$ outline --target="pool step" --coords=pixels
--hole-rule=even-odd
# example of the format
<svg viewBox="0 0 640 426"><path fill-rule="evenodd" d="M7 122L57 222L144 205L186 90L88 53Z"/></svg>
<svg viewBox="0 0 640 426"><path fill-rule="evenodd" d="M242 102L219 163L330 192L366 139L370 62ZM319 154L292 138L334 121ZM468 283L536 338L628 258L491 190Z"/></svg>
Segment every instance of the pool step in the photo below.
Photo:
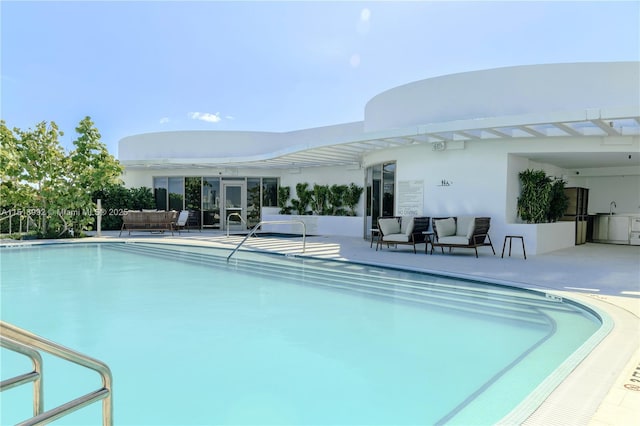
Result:
<svg viewBox="0 0 640 426"><path fill-rule="evenodd" d="M362 294L379 297L390 297L398 301L428 305L439 308L460 310L481 315L488 315L546 325L552 322L546 315L541 315L540 309L568 310L569 308L560 303L544 299L538 295L525 293L517 295L512 291L495 286L457 280L445 279L424 274L425 280L406 279L387 276L385 268L373 268L362 265L347 265L341 262L266 255L267 262L237 258L228 264L225 257L213 255L211 251L197 252L187 252L177 247L138 243L116 244L109 248L121 251L162 258L168 260L219 268L232 268L241 273L266 276L289 280L299 284L321 286L338 291L356 291ZM347 268L361 270L359 271L344 270ZM335 268L336 272L327 269L327 267ZM433 282L441 279L445 282Z"/></svg>

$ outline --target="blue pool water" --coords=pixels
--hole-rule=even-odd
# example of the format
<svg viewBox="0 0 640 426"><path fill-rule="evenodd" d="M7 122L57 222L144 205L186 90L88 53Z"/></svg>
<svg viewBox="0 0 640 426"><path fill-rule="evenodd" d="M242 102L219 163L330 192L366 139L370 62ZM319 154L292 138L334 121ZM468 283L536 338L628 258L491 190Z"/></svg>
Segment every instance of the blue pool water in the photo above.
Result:
<svg viewBox="0 0 640 426"><path fill-rule="evenodd" d="M204 248L135 243L67 244L0 249L1 319L106 362L114 375L114 420L119 425L253 424L366 425L493 424L505 416L599 329L601 322L593 312L534 292L434 276L340 262L240 253L226 264L227 251ZM97 374L46 356L45 361L45 406L46 410L100 387ZM13 424L31 416L30 385L2 392L0 424ZM2 348L2 380L30 369L27 359ZM55 424L99 424L101 405L96 403L60 420Z"/></svg>

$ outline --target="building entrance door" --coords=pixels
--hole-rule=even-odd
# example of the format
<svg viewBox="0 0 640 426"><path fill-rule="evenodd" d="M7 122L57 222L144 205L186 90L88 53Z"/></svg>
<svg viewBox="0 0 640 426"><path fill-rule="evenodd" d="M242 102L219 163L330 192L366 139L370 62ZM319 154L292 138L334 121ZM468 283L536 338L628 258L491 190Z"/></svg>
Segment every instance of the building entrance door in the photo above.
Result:
<svg viewBox="0 0 640 426"><path fill-rule="evenodd" d="M222 225L223 229L227 229L227 221L229 230L242 230L246 229L246 214L247 208L246 185L245 181L226 181L222 180L222 214L223 223Z"/></svg>

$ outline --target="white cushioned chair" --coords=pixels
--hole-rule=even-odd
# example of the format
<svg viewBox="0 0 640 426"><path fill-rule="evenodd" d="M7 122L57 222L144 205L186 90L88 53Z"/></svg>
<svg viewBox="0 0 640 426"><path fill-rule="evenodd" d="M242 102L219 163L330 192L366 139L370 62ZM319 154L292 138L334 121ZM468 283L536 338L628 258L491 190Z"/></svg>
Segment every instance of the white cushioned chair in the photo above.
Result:
<svg viewBox="0 0 640 426"><path fill-rule="evenodd" d="M378 218L378 229L379 235L376 246L376 251L384 244L397 246L399 244L412 245L415 254L416 252L415 244L425 243L425 236L422 231L428 231L429 221L429 217L416 217L406 216L404 217L394 216L392 217L382 217Z"/></svg>
<svg viewBox="0 0 640 426"><path fill-rule="evenodd" d="M433 247L441 247L444 254L444 247L448 247L451 253L453 247L462 248L474 248L476 257L478 257L477 247L482 246L490 246L495 256L495 251L488 233L490 225L490 217L458 216L457 217L439 218L433 218L432 225L435 236L431 251L433 254Z"/></svg>

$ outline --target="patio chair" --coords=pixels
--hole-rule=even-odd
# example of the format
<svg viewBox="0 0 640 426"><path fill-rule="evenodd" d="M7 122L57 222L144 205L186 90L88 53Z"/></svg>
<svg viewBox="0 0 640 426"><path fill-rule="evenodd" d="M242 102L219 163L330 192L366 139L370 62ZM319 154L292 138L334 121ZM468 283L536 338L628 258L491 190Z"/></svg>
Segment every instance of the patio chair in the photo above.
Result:
<svg viewBox="0 0 640 426"><path fill-rule="evenodd" d="M412 245L414 253L416 253L416 244L425 243L425 236L422 231L428 231L429 221L429 217L416 217L406 216L404 217L382 217L378 218L378 224L379 236L377 241L376 252L385 242L388 246L392 244L397 246L399 244Z"/></svg>
<svg viewBox="0 0 640 426"><path fill-rule="evenodd" d="M187 210L181 210L175 223L174 228L178 231L179 235L181 229L186 229L187 221L189 217L189 211Z"/></svg>
<svg viewBox="0 0 640 426"><path fill-rule="evenodd" d="M458 216L459 217L438 218L434 218L432 224L436 239L432 242L431 255L434 247L440 247L444 254L444 247L448 247L450 253L454 247L459 248L474 248L476 259L478 256L477 246L490 246L495 256L495 251L488 233L490 226L490 217Z"/></svg>

